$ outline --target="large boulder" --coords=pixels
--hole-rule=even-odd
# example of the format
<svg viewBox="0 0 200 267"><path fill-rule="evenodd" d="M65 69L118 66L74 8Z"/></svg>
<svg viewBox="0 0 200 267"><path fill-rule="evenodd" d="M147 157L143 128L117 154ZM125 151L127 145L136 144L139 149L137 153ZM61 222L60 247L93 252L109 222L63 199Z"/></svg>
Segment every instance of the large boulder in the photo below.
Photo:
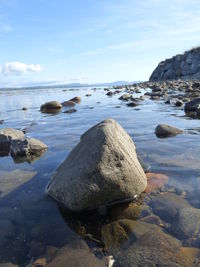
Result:
<svg viewBox="0 0 200 267"><path fill-rule="evenodd" d="M8 154L10 149L11 143L12 140L16 140L24 137L24 133L22 131L13 129L11 128L5 128L0 131L0 153L3 154L7 155Z"/></svg>
<svg viewBox="0 0 200 267"><path fill-rule="evenodd" d="M69 209L75 211L79 211L87 209L94 209L104 205L112 204L113 202L133 198L143 192L147 186L147 182L145 174L138 160L134 143L131 138L121 126L117 122L112 119L108 119L103 121L91 128L85 133L81 137L80 143L72 150L68 157L57 170L47 187L46 192L55 199L63 204Z"/></svg>

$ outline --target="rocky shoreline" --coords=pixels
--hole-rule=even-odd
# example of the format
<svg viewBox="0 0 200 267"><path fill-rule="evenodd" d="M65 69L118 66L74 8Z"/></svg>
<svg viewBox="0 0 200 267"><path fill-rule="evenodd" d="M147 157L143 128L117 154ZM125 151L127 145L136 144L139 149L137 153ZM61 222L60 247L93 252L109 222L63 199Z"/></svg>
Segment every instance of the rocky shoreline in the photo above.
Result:
<svg viewBox="0 0 200 267"><path fill-rule="evenodd" d="M144 266L144 258L146 266L179 266L183 267L198 266L200 259L199 239L200 235L200 214L198 198L195 206L189 198L189 193L175 188L167 182L174 178L162 173L154 173L152 169L145 166L146 162L135 154L134 145L125 132L111 120L95 125L81 137L79 145L72 150L72 156L64 162L64 167L58 169L53 177L58 178L71 170L69 177L62 177L64 181L54 194L62 200L64 205L77 211L89 204L89 208L95 210L78 214L71 213L60 205L58 210L66 223L62 228L55 219L51 225L48 221L49 210L43 214L43 221L38 217L35 224L31 225L31 238L27 242L27 257L26 266L34 267L38 266L61 267L67 262L69 266L94 266L117 267ZM129 111L140 108L146 100L158 101L164 105L171 105L175 108L185 110L185 115L195 119L199 119L200 98L200 82L175 80L164 82L144 82L131 85L105 88L103 92L105 98L116 96L121 103L114 108L123 106ZM10 244L15 234L19 231L17 238L21 246L29 234L23 226L26 220L24 213L10 208L8 219L1 208L0 212L0 247L2 251L0 255L7 254L6 246ZM51 114L58 115L64 113L74 113L73 109L77 108L77 113L81 113L79 109L80 97L76 97L61 103L54 101L45 103L36 112L47 113L48 119L52 120ZM20 136L8 138L9 154L14 157L14 153L19 160L24 155L31 162L34 150L32 145L28 145L31 140L20 131ZM184 130L165 124L165 121L161 121L154 130L154 137L176 139L176 135L184 133ZM46 234L52 233L48 238L52 241L56 237L66 236L66 224L76 234L76 242L46 247L43 239ZM131 185L125 188L122 182L132 176L128 163L137 165L134 172L140 174L136 182L132 178L130 183L136 187L137 181L143 180L136 191L129 192ZM133 197L137 195L134 200L125 202L118 200L118 196L112 192L113 187L120 196ZM8 176L12 179L20 176L20 172L1 173L2 177ZM2 196L6 196L13 188L10 183L8 188L3 188ZM102 202L105 198L97 194L105 189L107 202ZM26 182L36 174L25 172ZM68 199L66 203L63 199L63 194L58 193L65 189ZM91 93L84 94L87 98L92 96L97 89L93 88ZM25 213L29 213L29 207L25 207ZM134 154L132 162L129 153ZM42 198L38 208L42 208ZM120 173L122 167L127 170ZM20 185L15 181L15 188ZM161 143L167 140L158 139ZM73 199L71 207L69 199ZM199 182L194 185L199 188ZM83 166L79 163L86 161ZM4 266L18 266L8 264ZM96 162L95 158L102 159ZM85 201L82 207L80 202ZM76 181L72 183L75 175ZM67 182L67 187L62 186ZM5 138L5 132L1 139ZM86 194L90 201L85 198ZM15 211L17 216L12 215ZM112 124L108 127L104 125ZM114 177L110 174L115 173ZM19 224L18 217L21 221ZM103 180L105 176L107 180Z"/></svg>

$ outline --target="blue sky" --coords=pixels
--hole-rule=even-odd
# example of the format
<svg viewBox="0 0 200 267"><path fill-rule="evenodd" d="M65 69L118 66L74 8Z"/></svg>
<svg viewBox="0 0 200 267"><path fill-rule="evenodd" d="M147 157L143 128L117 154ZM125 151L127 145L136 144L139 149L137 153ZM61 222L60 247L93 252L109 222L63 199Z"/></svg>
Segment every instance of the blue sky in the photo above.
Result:
<svg viewBox="0 0 200 267"><path fill-rule="evenodd" d="M79 82L86 83L122 80L131 81L148 79L151 73L160 61L189 49L200 44L200 0L144 0L142 1L130 0L31 0L0 0L0 74L1 86L18 86L40 84Z"/></svg>

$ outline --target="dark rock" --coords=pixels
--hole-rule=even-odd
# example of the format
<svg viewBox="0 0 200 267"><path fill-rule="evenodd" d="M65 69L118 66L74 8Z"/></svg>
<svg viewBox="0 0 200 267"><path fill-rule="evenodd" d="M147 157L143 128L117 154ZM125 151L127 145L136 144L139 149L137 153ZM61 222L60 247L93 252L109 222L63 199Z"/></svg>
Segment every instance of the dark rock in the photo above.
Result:
<svg viewBox="0 0 200 267"><path fill-rule="evenodd" d="M8 155L10 148L12 139L13 140L15 140L20 139L24 137L24 135L23 131L21 131L9 128L5 128L1 130L0 131L0 152L3 154Z"/></svg>
<svg viewBox="0 0 200 267"><path fill-rule="evenodd" d="M130 107L134 107L138 106L138 103L134 102L127 103L127 106Z"/></svg>
<svg viewBox="0 0 200 267"><path fill-rule="evenodd" d="M175 104L178 108L179 107L183 105L184 104L183 101L179 100L177 100Z"/></svg>
<svg viewBox="0 0 200 267"><path fill-rule="evenodd" d="M179 134L183 133L183 131L175 127L164 124L160 124L156 127L155 132L156 136L160 138L175 136Z"/></svg>
<svg viewBox="0 0 200 267"><path fill-rule="evenodd" d="M196 98L186 103L184 108L185 112L195 112L199 107L200 109L200 98Z"/></svg>
<svg viewBox="0 0 200 267"><path fill-rule="evenodd" d="M40 109L42 112L47 113L53 113L57 112L61 110L62 106L59 102L55 101L50 101L52 102L48 102L42 105Z"/></svg>
<svg viewBox="0 0 200 267"><path fill-rule="evenodd" d="M34 138L20 138L22 139L13 140L11 141L10 152L12 157L15 158L22 157L26 157L31 160L31 157L33 156L39 157L47 148L47 146L39 140Z"/></svg>

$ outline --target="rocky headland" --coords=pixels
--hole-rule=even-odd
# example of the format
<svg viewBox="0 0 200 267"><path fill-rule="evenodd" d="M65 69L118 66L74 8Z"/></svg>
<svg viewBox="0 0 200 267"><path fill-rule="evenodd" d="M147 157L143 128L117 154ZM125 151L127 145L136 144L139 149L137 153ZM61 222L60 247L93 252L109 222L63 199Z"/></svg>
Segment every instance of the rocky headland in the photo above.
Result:
<svg viewBox="0 0 200 267"><path fill-rule="evenodd" d="M156 69L153 72L149 80L152 81L162 81L180 79L187 80L191 80L200 79L200 47L197 47L187 51L183 54L179 54L169 59L163 60L165 61L160 62Z"/></svg>

